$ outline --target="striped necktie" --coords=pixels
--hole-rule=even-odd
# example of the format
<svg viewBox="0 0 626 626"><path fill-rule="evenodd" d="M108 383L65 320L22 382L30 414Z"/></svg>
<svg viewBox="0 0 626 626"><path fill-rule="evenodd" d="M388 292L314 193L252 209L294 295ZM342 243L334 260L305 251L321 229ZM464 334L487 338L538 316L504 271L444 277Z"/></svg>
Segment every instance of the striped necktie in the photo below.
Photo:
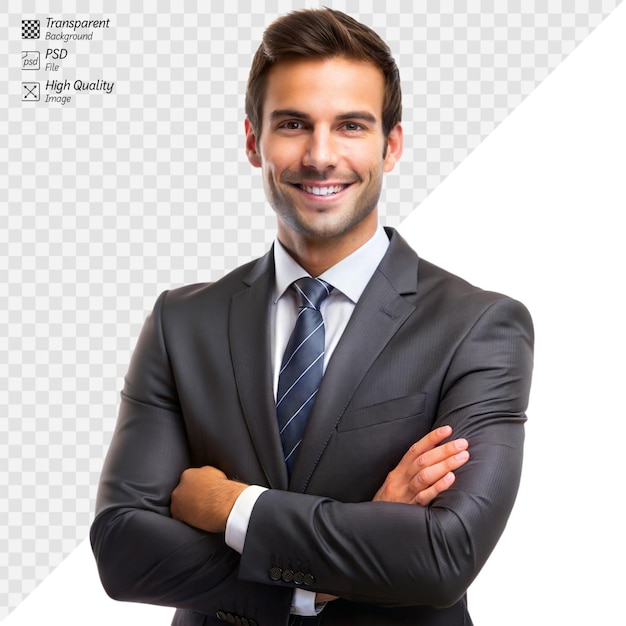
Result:
<svg viewBox="0 0 626 626"><path fill-rule="evenodd" d="M286 463L290 474L302 439L303 432L323 375L323 364L325 348L325 340L324 323L319 308L333 287L319 279L307 277L296 281L290 286L298 293L299 303L299 314L285 351L279 376L276 407L280 434Z"/></svg>

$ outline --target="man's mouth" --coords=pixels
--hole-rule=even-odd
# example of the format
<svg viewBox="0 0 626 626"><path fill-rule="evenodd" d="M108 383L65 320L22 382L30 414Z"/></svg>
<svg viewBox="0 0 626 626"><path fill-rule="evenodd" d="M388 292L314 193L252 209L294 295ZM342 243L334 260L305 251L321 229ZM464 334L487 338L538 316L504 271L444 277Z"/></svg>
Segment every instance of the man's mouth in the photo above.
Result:
<svg viewBox="0 0 626 626"><path fill-rule="evenodd" d="M337 194L345 189L350 185L346 184L330 185L321 186L298 184L296 186L307 193L312 194L318 196L329 196Z"/></svg>

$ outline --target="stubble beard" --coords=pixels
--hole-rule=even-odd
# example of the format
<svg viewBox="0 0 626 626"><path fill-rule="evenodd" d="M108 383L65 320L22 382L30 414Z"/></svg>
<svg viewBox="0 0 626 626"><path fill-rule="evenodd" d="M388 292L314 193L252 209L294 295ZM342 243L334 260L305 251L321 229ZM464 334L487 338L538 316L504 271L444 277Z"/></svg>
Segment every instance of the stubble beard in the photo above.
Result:
<svg viewBox="0 0 626 626"><path fill-rule="evenodd" d="M335 209L326 211L322 207L318 214L310 217L303 216L298 209L297 203L289 194L280 192L272 181L265 181L265 192L269 202L276 214L279 220L292 230L302 236L313 239L328 239L337 238L347 234L366 218L377 208L382 188L382 174L378 180L372 180L367 188L354 200L351 208L344 207L335 215ZM281 180L281 184L289 184Z"/></svg>

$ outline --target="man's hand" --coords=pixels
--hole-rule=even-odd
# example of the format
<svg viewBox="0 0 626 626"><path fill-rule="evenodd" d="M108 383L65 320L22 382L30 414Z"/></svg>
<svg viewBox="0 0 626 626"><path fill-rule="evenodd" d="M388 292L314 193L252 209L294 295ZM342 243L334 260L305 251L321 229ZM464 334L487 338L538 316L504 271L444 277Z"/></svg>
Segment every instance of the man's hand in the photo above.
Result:
<svg viewBox="0 0 626 626"><path fill-rule="evenodd" d="M228 479L224 473L215 467L205 466L200 468L191 468L184 471L179 483L172 493L170 510L173 518L205 531L216 533L225 531L228 517L237 498L248 485Z"/></svg>
<svg viewBox="0 0 626 626"><path fill-rule="evenodd" d="M453 472L469 460L468 443L465 439L458 439L439 445L453 433L451 427L443 426L431 432L412 445L396 467L388 475L385 481L374 497L372 501L386 501L427 506L441 492L447 489L454 483L455 477Z"/></svg>

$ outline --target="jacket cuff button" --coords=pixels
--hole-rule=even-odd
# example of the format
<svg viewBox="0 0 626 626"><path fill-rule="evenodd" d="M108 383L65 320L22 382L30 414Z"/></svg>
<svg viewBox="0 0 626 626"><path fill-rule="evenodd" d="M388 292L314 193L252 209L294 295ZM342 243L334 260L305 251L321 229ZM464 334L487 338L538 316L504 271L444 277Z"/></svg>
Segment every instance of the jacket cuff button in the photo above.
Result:
<svg viewBox="0 0 626 626"><path fill-rule="evenodd" d="M269 575L271 580L276 581L280 580L282 576L282 569L278 567L272 567L269 571Z"/></svg>

